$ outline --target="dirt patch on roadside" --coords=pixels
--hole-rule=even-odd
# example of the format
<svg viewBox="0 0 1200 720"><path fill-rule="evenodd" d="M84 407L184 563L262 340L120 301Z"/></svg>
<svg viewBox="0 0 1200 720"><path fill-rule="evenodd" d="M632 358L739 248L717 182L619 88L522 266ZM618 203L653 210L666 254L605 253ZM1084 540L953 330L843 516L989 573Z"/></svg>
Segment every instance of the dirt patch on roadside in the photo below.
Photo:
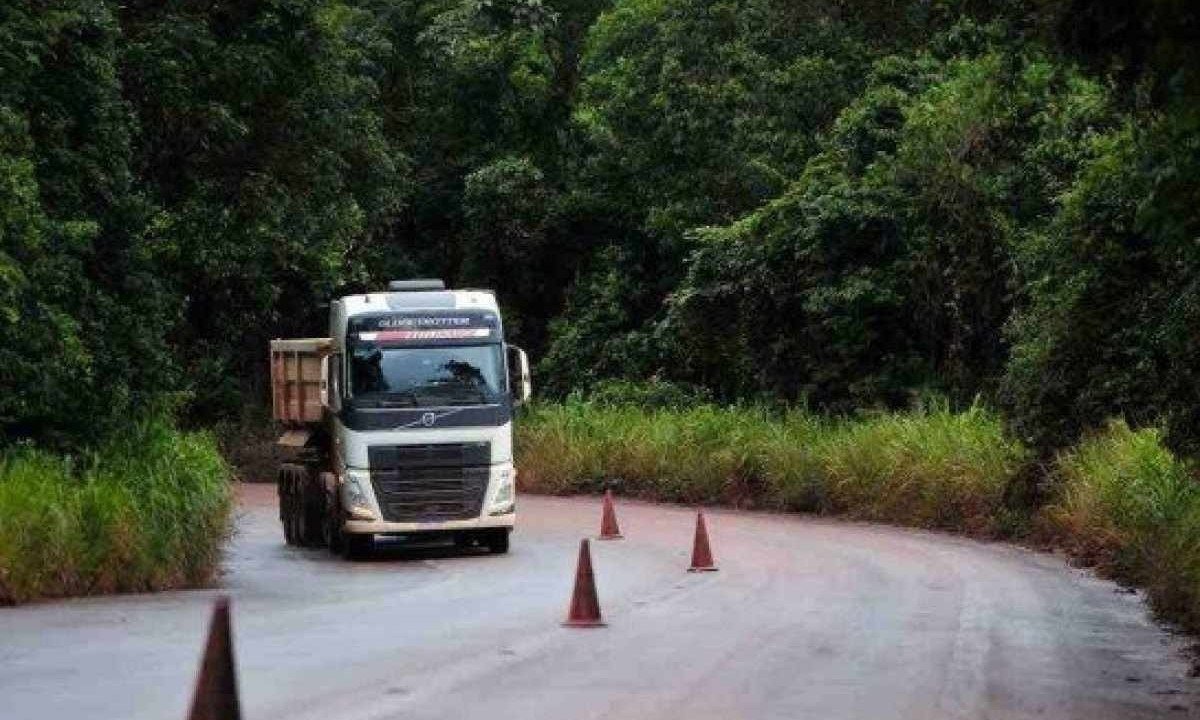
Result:
<svg viewBox="0 0 1200 720"><path fill-rule="evenodd" d="M278 425L265 417L253 417L218 428L217 434L223 456L233 469L235 478L242 483L275 483L280 463L285 462L284 451L275 443L282 431Z"/></svg>
<svg viewBox="0 0 1200 720"><path fill-rule="evenodd" d="M251 508L272 507L276 505L277 501L276 489L273 483L258 482L252 483L238 482L233 485L237 506L243 508Z"/></svg>

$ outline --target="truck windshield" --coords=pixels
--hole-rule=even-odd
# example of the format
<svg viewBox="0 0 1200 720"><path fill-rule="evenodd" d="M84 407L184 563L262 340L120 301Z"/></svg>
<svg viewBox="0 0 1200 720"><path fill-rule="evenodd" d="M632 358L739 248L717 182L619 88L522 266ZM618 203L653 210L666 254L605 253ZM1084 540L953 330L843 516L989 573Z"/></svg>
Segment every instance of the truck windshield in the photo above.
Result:
<svg viewBox="0 0 1200 720"><path fill-rule="evenodd" d="M358 400L381 406L429 406L491 404L499 402L502 396L504 372L502 348L495 344L484 345L411 348L382 347L374 344L358 344L352 349L350 370L352 395Z"/></svg>

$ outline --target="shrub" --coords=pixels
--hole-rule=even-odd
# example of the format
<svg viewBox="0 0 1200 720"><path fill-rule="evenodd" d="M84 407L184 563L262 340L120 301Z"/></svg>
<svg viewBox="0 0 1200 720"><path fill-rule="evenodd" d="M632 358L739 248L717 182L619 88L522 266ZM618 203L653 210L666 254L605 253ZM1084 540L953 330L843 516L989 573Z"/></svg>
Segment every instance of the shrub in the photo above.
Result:
<svg viewBox="0 0 1200 720"><path fill-rule="evenodd" d="M587 399L600 406L634 406L646 409L681 409L706 404L712 401L711 393L701 387L653 378L644 382L616 379L611 379L598 382L587 395Z"/></svg>
<svg viewBox="0 0 1200 720"><path fill-rule="evenodd" d="M209 434L176 432L165 420L139 422L99 449L82 457L63 457L29 446L11 448L0 457L0 603L14 603L41 597L152 590L203 585L210 580L218 564L221 544L228 534L230 504L229 471Z"/></svg>
<svg viewBox="0 0 1200 720"><path fill-rule="evenodd" d="M757 418L747 412L732 412L705 405L685 410L646 411L632 406L604 406L582 400L539 407L533 410L520 425L521 473L525 487L560 493L596 489L606 484L617 484L627 494L656 499L686 502L736 501L734 484L751 473L749 453L736 451L735 437L752 438Z"/></svg>
<svg viewBox="0 0 1200 720"><path fill-rule="evenodd" d="M939 408L908 414L887 414L841 425L825 441L819 449L829 509L868 519L993 535L1009 486L1018 479L1028 456L1021 445L1006 435L998 417L975 405L960 414Z"/></svg>
<svg viewBox="0 0 1200 720"><path fill-rule="evenodd" d="M525 489L559 493L595 490L609 483L627 494L668 501L715 502L842 514L894 523L994 534L1004 513L1006 492L1025 467L1027 453L1020 443L1006 436L998 418L978 406L957 414L940 405L909 414L878 414L850 420L831 420L798 410L781 415L751 407L722 408L706 405L677 410L651 410L575 401L534 408L518 429L520 480Z"/></svg>
<svg viewBox="0 0 1200 720"><path fill-rule="evenodd" d="M1152 428L1133 430L1124 421L1114 421L1103 431L1086 436L1079 446L1058 456L1053 472L1055 495L1042 517L1053 537L1081 558L1120 580L1146 587L1151 604L1160 613L1192 629L1200 629L1200 489L1189 466L1164 447L1162 430Z"/></svg>

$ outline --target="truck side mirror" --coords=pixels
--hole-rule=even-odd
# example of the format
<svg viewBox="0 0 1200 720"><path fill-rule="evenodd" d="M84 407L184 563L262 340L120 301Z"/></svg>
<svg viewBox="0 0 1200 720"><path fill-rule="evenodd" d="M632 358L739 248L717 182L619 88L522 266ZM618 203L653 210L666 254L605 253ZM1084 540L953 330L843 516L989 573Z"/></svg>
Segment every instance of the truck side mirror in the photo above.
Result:
<svg viewBox="0 0 1200 720"><path fill-rule="evenodd" d="M524 350L514 345L507 345L510 394L515 405L520 405L530 400L532 393L531 377L528 357Z"/></svg>
<svg viewBox="0 0 1200 720"><path fill-rule="evenodd" d="M325 379L323 383L323 402L334 413L340 412L342 403L342 387L341 376L342 370L341 355L337 352L324 357Z"/></svg>

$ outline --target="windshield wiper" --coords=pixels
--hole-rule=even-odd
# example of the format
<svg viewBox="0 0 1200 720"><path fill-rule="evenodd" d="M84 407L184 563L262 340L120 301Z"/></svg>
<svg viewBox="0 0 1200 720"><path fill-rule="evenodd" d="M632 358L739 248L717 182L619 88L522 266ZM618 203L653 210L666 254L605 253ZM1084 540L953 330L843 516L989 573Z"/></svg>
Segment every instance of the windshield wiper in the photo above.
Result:
<svg viewBox="0 0 1200 720"><path fill-rule="evenodd" d="M419 400L415 392L411 390L406 390L395 392L389 392L385 395L381 397L376 397L364 398L359 401L366 405L377 408L415 407L419 405Z"/></svg>
<svg viewBox="0 0 1200 720"><path fill-rule="evenodd" d="M484 388L455 384L444 384L440 385L429 385L421 388L431 401L444 403L451 405L487 404L494 402Z"/></svg>
<svg viewBox="0 0 1200 720"><path fill-rule="evenodd" d="M382 408L413 407L418 406L418 402L414 399L409 399L403 402L388 400L381 400L378 406Z"/></svg>

